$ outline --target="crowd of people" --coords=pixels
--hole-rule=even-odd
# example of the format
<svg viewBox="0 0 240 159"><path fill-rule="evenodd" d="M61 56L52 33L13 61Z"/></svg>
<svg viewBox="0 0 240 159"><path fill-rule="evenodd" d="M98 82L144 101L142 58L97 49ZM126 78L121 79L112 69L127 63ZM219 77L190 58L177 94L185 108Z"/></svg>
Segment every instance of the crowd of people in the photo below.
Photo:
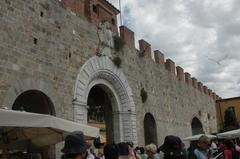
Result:
<svg viewBox="0 0 240 159"><path fill-rule="evenodd" d="M86 141L83 133L78 131L72 133L65 138L65 144L62 150L63 154L62 159L239 159L240 155L240 148L237 143L235 143L231 140L227 140L219 142L215 139L211 141L207 136L203 135L196 141L191 142L190 146L187 150L184 144L180 138L176 136L170 135L165 137L164 143L159 147L154 144L150 144L143 147L134 147L133 142L122 142L117 144L113 143L106 144L103 149L103 154L94 153L93 149L89 148L91 147Z"/></svg>

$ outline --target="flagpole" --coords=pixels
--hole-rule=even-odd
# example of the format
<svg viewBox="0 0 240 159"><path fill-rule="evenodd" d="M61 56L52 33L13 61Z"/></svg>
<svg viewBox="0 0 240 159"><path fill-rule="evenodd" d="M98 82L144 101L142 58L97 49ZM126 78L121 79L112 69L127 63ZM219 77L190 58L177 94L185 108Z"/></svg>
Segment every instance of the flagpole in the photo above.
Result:
<svg viewBox="0 0 240 159"><path fill-rule="evenodd" d="M120 25L122 26L123 25L122 22L122 18L121 5L121 0L119 0L119 4L120 16Z"/></svg>

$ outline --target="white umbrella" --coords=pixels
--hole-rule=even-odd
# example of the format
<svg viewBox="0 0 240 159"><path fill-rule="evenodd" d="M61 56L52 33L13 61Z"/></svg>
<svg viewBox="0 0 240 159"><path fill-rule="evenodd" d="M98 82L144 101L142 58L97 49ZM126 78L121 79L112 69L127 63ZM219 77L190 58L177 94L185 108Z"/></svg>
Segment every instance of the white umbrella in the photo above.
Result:
<svg viewBox="0 0 240 159"><path fill-rule="evenodd" d="M218 138L227 139L235 138L240 137L240 129L236 129L236 130L229 131L222 133L217 134L217 136Z"/></svg>
<svg viewBox="0 0 240 159"><path fill-rule="evenodd" d="M69 132L76 131L82 131L85 136L94 137L99 136L99 129L97 128L63 119L59 118L49 115L40 114L24 112L10 110L6 110L0 109L0 133L7 135L10 141L17 141L17 142L26 140L27 141L31 141L34 145L39 147L54 144L64 140L64 138Z"/></svg>
<svg viewBox="0 0 240 159"><path fill-rule="evenodd" d="M204 135L210 138L210 139L215 138L218 136L207 134L200 134L196 135L190 136L182 139L185 141L196 141L203 135Z"/></svg>

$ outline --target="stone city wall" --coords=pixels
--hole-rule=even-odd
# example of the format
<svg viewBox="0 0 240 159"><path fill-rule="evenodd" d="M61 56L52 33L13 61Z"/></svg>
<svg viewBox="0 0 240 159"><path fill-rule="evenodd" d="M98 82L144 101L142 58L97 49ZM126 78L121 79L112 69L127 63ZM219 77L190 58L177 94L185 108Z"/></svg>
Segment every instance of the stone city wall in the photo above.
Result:
<svg viewBox="0 0 240 159"><path fill-rule="evenodd" d="M99 42L96 25L92 23L86 18L79 17L73 12L65 8L63 4L57 0L20 0L16 1L4 0L0 2L0 104L1 106L5 106L10 108L17 96L27 90L36 89L41 91L50 97L55 107L56 115L66 119L73 120L73 101L75 85L79 71L86 61L96 54ZM161 143L166 135L171 134L179 135L181 137L191 135L191 121L194 117L198 117L202 123L206 133L216 132L216 121L215 100L221 98L214 93L195 78L185 71L179 66L175 67L175 63L170 59L164 60L164 54L157 50L154 53L155 62L152 59L151 45L144 40L139 40L139 51L134 47L134 32L124 26L120 26L120 36L126 44L122 50L117 52L112 49L113 56L118 56L122 59L121 70L125 75L132 90L134 104L135 103L138 145L144 145L144 133L143 122L145 114L149 112L154 116L157 127L158 144ZM147 101L143 103L140 96L142 87L145 89L148 95Z"/></svg>

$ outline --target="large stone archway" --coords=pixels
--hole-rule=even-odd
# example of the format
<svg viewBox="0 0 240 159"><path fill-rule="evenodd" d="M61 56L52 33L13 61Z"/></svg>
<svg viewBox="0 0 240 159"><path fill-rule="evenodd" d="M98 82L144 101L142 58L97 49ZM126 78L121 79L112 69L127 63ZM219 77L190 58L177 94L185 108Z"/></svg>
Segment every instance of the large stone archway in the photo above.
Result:
<svg viewBox="0 0 240 159"><path fill-rule="evenodd" d="M91 88L97 85L103 85L108 88L113 96L114 100L112 106L113 112L114 134L114 142L127 141L132 141L137 144L136 119L135 107L132 95L132 92L127 80L121 69L117 68L107 56L103 56L99 57L95 56L88 60L82 67L77 77L74 95L74 103L73 101L74 109L74 120L81 123L87 124L87 108L88 110L87 101L89 92Z"/></svg>

